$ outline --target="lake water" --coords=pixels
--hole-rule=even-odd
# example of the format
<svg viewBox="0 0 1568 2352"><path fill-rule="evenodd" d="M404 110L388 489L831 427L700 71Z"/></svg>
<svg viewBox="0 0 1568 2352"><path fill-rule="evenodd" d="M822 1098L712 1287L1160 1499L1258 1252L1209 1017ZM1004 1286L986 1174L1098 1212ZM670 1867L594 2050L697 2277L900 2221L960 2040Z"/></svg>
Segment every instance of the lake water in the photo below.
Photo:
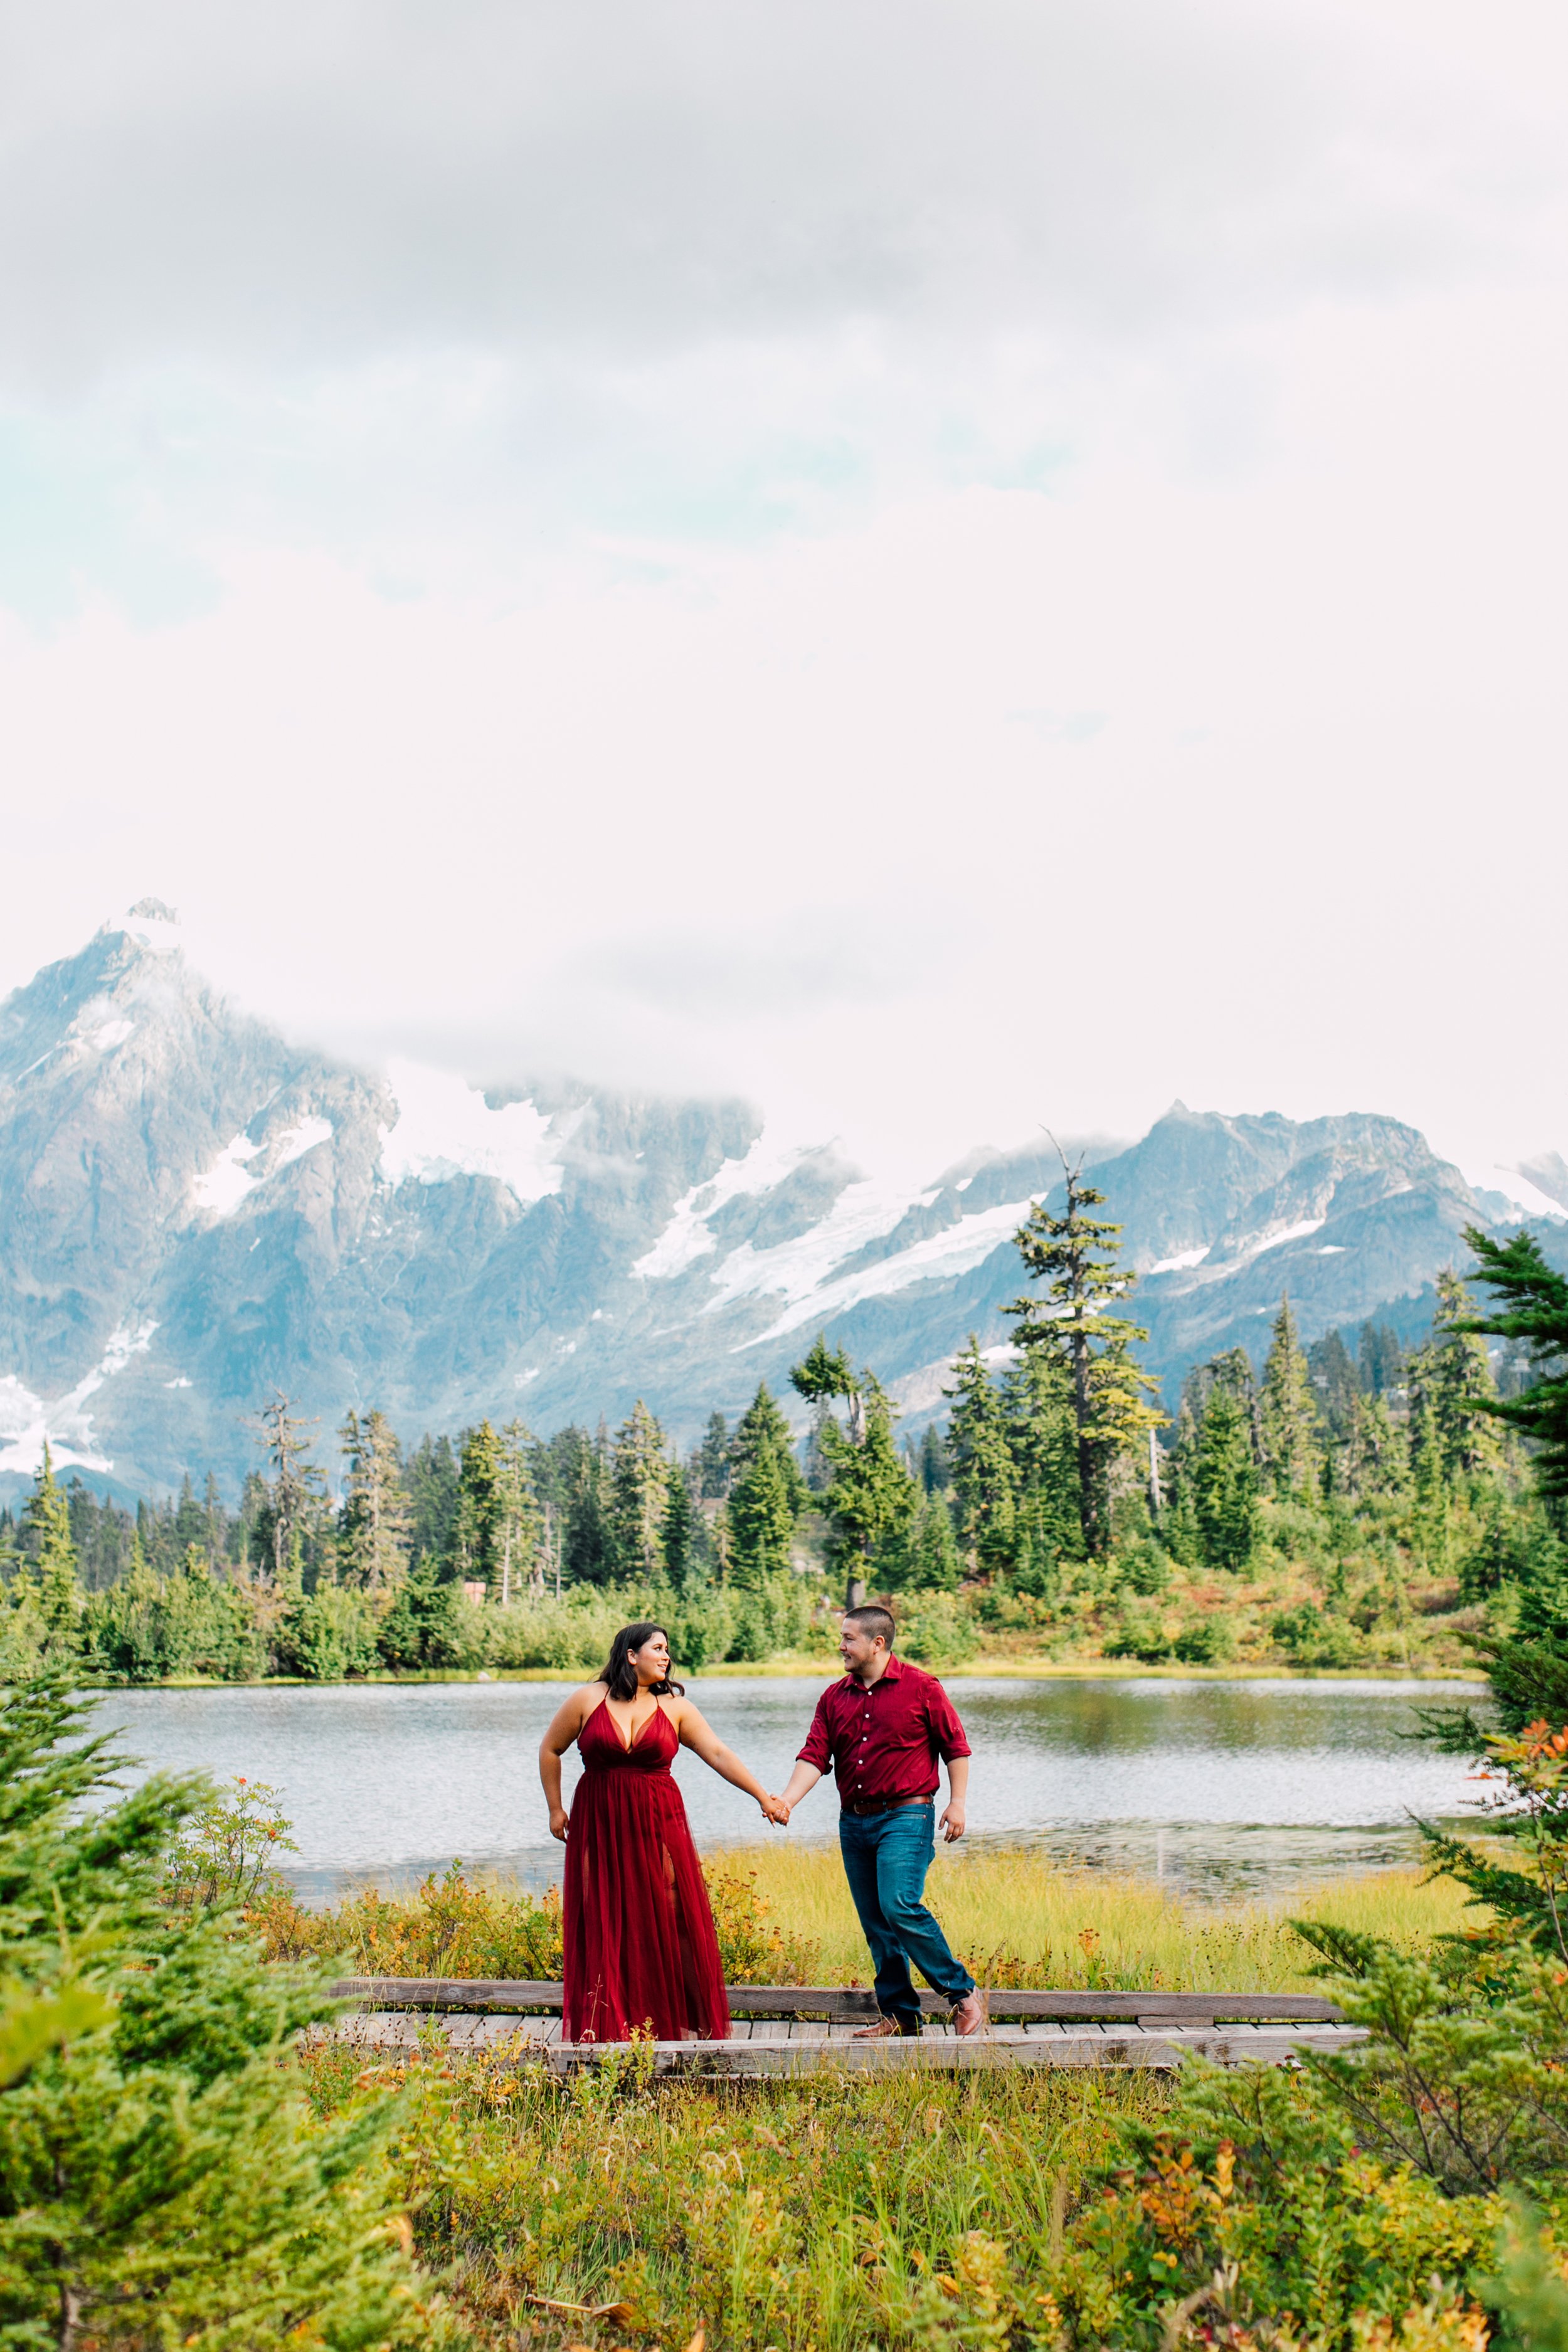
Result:
<svg viewBox="0 0 1568 2352"><path fill-rule="evenodd" d="M1411 1817L1455 1817L1477 1796L1465 1763L1413 1740L1415 1705L1460 1704L1474 1689L1391 1681L1190 1682L1131 1676L1110 1681L952 1677L949 1685L975 1750L968 1808L972 1840L1029 1844L1091 1866L1140 1870L1206 1895L1296 1883L1408 1861L1416 1850ZM534 1761L541 1735L563 1694L560 1684L500 1684L112 1692L101 1712L144 1766L244 1775L279 1788L300 1849L291 1874L310 1898L373 1878L389 1886L460 1858L539 1884L559 1875L562 1851L549 1837ZM688 1685L711 1724L772 1789L784 1785L820 1686L805 1680L725 1677ZM837 1804L828 1781L797 1810L788 1832L769 1832L750 1801L683 1751L676 1768L699 1844L712 1846L783 1835L816 1842L835 1835Z"/></svg>

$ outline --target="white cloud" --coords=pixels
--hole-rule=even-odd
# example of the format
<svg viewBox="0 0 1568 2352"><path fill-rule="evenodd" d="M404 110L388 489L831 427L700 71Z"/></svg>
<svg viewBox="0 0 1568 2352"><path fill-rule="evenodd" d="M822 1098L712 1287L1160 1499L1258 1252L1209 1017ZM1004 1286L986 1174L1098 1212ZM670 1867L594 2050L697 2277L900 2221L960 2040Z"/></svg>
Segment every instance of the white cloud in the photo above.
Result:
<svg viewBox="0 0 1568 2352"><path fill-rule="evenodd" d="M325 1043L511 1077L564 1066L622 1087L745 1090L785 1145L835 1132L897 1189L981 1137L1005 1143L1046 1122L1133 1133L1173 1096L1228 1108L1390 1108L1472 1157L1568 1144L1553 1012L1567 728L1557 686L1568 498L1561 295L1567 182L1561 16L1538 0L1155 5L756 5L461 1L437 17L289 0L255 20L186 0L71 0L18 24L1 100L0 738L11 883L3 979L15 983L149 888L181 905L195 961L259 1008ZM466 1087L400 1131L405 1174L481 1161L531 1199L555 1165L534 1114L486 1111ZM1501 889L1478 841L1507 824L1530 840ZM1418 959L1423 1019L1399 1021Z"/></svg>

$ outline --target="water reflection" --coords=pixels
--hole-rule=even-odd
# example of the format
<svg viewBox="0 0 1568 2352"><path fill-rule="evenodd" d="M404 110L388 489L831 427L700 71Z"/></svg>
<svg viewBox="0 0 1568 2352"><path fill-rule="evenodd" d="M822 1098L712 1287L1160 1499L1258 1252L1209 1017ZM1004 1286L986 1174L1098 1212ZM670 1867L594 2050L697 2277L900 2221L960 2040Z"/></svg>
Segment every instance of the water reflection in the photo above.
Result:
<svg viewBox="0 0 1568 2352"><path fill-rule="evenodd" d="M1399 1863L1415 1851L1410 1816L1454 1816L1475 1796L1464 1764L1412 1740L1415 1705L1459 1697L1458 1687L1394 1682L1178 1682L1131 1677L1111 1682L954 1678L951 1687L975 1750L969 1813L976 1843L1026 1843L1090 1866L1140 1870L1197 1891L1265 1886ZM539 1737L562 1695L560 1685L494 1685L113 1693L104 1709L146 1767L244 1774L279 1786L294 1823L300 1885L314 1895L372 1874L389 1884L461 1857L541 1883L558 1874L561 1851L550 1841L533 1765ZM707 1717L772 1787L782 1785L804 1734L818 1686L803 1681L738 1677L691 1685ZM752 1804L687 1756L676 1767L700 1843L720 1844L768 1835ZM799 1810L788 1835L816 1842L834 1834L837 1809L828 1785Z"/></svg>

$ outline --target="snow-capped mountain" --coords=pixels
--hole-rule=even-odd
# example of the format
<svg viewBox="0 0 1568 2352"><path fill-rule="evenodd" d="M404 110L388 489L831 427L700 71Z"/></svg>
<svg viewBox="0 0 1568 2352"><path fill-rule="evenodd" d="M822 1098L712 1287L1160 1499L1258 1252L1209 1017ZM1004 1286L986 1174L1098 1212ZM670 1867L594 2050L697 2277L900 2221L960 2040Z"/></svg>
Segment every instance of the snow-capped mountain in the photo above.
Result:
<svg viewBox="0 0 1568 2352"><path fill-rule="evenodd" d="M915 1415L937 1407L950 1355L972 1328L995 1346L1019 1274L1010 1238L1033 1198L1060 1178L1050 1151L976 1152L913 1194L863 1174L833 1147L778 1149L744 1103L646 1099L565 1083L486 1093L454 1075L405 1064L371 1076L295 1046L226 1003L187 968L169 910L149 900L0 1005L0 1479L32 1474L47 1434L58 1456L135 1491L214 1467L231 1487L254 1456L251 1416L281 1386L331 1433L347 1405L382 1406L406 1434L518 1414L540 1430L626 1412L639 1394L684 1438L716 1407L736 1412L763 1376L776 1387L816 1328L876 1367ZM1137 1304L1169 1389L1189 1363L1238 1340L1256 1349L1286 1286L1309 1334L1376 1315L1415 1328L1438 1269L1464 1258L1460 1227L1539 1215L1568 1230L1568 1168L1555 1155L1472 1184L1408 1126L1362 1114L1308 1121L1193 1113L1177 1104L1138 1144L1088 1152L1142 1276Z"/></svg>

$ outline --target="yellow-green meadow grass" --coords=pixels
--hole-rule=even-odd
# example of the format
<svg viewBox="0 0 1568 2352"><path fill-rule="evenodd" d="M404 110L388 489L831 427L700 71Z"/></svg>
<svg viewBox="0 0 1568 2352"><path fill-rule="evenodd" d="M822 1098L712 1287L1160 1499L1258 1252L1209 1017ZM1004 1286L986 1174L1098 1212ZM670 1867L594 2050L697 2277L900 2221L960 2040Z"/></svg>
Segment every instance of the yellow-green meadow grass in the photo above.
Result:
<svg viewBox="0 0 1568 2352"><path fill-rule="evenodd" d="M1390 1870L1226 1905L1194 1902L1144 1877L1061 1865L1024 1849L990 1849L955 1856L938 1851L926 1894L952 1941L977 1975L993 1983L1062 1988L1089 1985L1267 1991L1306 1990L1312 1956L1289 1928L1292 1916L1325 1919L1412 1948L1478 1919L1458 1886L1446 1879L1425 1883L1418 1869ZM836 1848L781 1842L707 1856L725 1877L751 1881L771 1920L816 1950L824 1981L868 1980L868 1960Z"/></svg>

